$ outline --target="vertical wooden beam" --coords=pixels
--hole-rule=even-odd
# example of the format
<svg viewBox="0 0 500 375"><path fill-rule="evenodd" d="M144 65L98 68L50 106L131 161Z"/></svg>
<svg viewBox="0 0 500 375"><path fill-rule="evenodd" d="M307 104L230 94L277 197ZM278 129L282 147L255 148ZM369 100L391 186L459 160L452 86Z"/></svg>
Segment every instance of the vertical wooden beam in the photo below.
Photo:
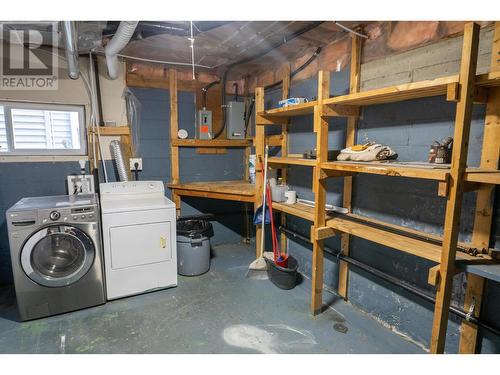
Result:
<svg viewBox="0 0 500 375"><path fill-rule="evenodd" d="M255 111L256 115L255 122L256 123L255 130L255 143L254 143L256 158L256 178L255 187L254 208L254 212L262 203L263 175L264 172L261 168L260 161L264 162L265 136L265 128L263 124L266 120L261 118L257 113L264 111L264 87L257 87L255 90ZM261 256L260 252L260 248L262 229L260 226L256 226L256 257Z"/></svg>
<svg viewBox="0 0 500 375"><path fill-rule="evenodd" d="M326 181L321 172L320 163L327 161L328 151L328 120L321 116L322 110L322 100L329 98L330 88L330 72L322 70L318 72L318 93L317 97L318 103L314 109L314 130L316 133L316 147L317 151L316 164L314 168L314 182L313 184L315 197L314 220L314 228L324 227L326 223L326 213L325 209L326 199ZM318 240L314 234L313 239L312 284L312 292L311 311L313 315L319 314L322 310L323 304L322 300L323 278L324 240Z"/></svg>
<svg viewBox="0 0 500 375"><path fill-rule="evenodd" d="M287 63L283 71L282 82L282 99L286 99L289 97L290 83L291 78L290 75L290 65ZM288 157L288 128L289 120L287 123L282 125L281 153L282 157ZM285 251L287 248L287 238L286 234L282 232L280 239L280 247L281 251ZM281 171L281 176L283 180L283 183L287 184L287 169L283 168ZM281 213L280 221L282 226L286 226L286 213Z"/></svg>
<svg viewBox="0 0 500 375"><path fill-rule="evenodd" d="M466 166L471 117L474 94L474 87L479 39L479 25L475 23L467 23L465 27L459 78L460 88L460 99L457 104L454 133L454 146L450 174L450 187L449 194L447 199L440 269L440 280L438 284L430 349L432 353L443 353L445 348L446 334L451 293L454 271L459 230L459 222L462 203L464 181L463 177Z"/></svg>
<svg viewBox="0 0 500 375"><path fill-rule="evenodd" d="M171 184L178 184L180 180L179 171L179 147L172 145L172 141L178 138L178 111L177 88L177 71L174 69L169 69L168 75L169 79L170 114L170 129L171 151ZM180 214L181 202L180 196L176 194L172 190L172 199L176 206L178 216Z"/></svg>
<svg viewBox="0 0 500 375"><path fill-rule="evenodd" d="M487 169L497 169L500 155L500 88L489 89L486 111L480 167ZM488 248L490 243L493 207L494 185L483 184L477 192L474 226L472 236L472 246L479 248ZM468 311L471 305L474 304L474 316L479 318L485 285L485 278L472 274L467 274L467 285L464 303L464 310ZM464 320L461 323L459 353L475 353L477 349L477 325ZM496 21L491 56L490 72L500 71L500 22Z"/></svg>
<svg viewBox="0 0 500 375"><path fill-rule="evenodd" d="M361 79L360 80L361 62L362 40L359 36L353 35L351 43L350 85L350 93L355 93L359 92ZM338 291L339 295L346 299L348 294L349 267L346 262L340 261L339 266L339 282ZM348 117L347 121L346 142L346 147L350 147L354 145L356 141L356 134L358 118L356 117ZM352 176L344 177L343 198L343 207L348 208L351 212L352 204ZM345 233L341 235L341 251L343 255L348 256L350 251L350 235Z"/></svg>

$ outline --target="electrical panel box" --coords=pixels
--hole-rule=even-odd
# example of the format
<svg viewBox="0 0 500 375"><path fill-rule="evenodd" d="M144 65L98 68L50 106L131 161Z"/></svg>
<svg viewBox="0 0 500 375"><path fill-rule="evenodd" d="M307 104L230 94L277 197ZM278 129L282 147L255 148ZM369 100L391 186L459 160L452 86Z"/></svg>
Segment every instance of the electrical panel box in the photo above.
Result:
<svg viewBox="0 0 500 375"><path fill-rule="evenodd" d="M199 110L197 113L197 117L196 130L195 134L197 139L204 139L204 140L213 138L212 123L212 111L204 110Z"/></svg>
<svg viewBox="0 0 500 375"><path fill-rule="evenodd" d="M230 101L226 108L226 117L227 135L227 139L245 139L245 123L244 118L245 104L242 102Z"/></svg>

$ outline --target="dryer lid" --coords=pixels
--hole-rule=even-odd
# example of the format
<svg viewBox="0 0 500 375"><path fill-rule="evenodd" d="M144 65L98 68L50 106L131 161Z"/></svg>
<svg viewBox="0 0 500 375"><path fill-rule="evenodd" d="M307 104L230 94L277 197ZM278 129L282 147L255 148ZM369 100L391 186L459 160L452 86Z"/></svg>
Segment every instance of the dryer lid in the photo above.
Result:
<svg viewBox="0 0 500 375"><path fill-rule="evenodd" d="M153 197L145 196L136 196L132 197L128 196L123 196L122 199L104 200L103 198L101 205L102 214L121 212L152 210L163 209L175 209L175 204L164 196L157 196Z"/></svg>

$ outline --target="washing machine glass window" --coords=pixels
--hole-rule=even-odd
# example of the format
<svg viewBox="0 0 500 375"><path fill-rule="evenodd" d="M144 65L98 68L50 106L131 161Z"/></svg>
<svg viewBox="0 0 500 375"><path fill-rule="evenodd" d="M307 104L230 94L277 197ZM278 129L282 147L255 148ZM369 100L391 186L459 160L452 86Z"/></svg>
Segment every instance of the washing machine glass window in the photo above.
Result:
<svg viewBox="0 0 500 375"><path fill-rule="evenodd" d="M77 228L71 226L59 225L54 225L40 230L35 233L28 239L23 247L21 254L21 262L23 270L30 279L41 285L49 287L56 287L67 286L80 280L88 271L91 267L95 256L95 250L93 242L84 232Z"/></svg>

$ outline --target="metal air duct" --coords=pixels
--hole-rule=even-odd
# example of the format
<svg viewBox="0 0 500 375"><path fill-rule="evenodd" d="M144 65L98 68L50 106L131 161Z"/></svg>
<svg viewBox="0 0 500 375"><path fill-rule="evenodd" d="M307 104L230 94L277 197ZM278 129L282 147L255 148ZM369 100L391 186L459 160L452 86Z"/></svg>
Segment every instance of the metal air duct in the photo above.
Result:
<svg viewBox="0 0 500 375"><path fill-rule="evenodd" d="M76 21L62 21L62 28L64 37L64 41L66 58L68 66L68 74L71 79L78 79L80 74L79 64L78 47L78 34L76 25Z"/></svg>

